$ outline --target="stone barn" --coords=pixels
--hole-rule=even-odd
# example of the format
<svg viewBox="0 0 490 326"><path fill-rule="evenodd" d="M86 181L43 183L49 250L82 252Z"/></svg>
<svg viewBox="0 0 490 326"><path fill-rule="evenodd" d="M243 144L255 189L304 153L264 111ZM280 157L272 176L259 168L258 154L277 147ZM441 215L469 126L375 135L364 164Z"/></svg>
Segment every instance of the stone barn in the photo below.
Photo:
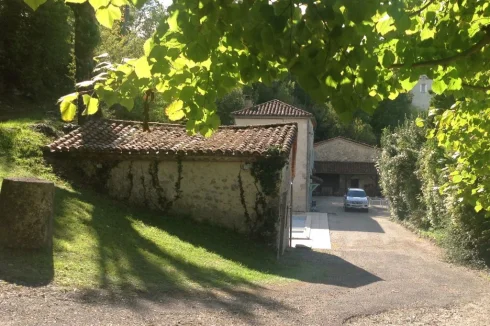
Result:
<svg viewBox="0 0 490 326"><path fill-rule="evenodd" d="M330 195L339 196L344 195L348 188L363 188L369 196L375 196L379 194L378 177L377 169L375 165L378 154L378 150L373 146L342 137L337 137L315 143L314 147L315 151L315 161L314 170L315 176L320 178L324 181L315 191L315 195Z"/></svg>
<svg viewBox="0 0 490 326"><path fill-rule="evenodd" d="M141 122L110 120L94 120L57 140L47 147L48 156L59 166L67 165L70 170L76 169L83 179L112 197L132 204L160 211L164 214L185 215L198 220L203 220L266 240L281 250L288 246L291 209L291 199L292 152L297 136L297 125L293 123L249 126L222 126L208 139L200 135L188 136L184 125L150 123L150 132L143 132Z"/></svg>

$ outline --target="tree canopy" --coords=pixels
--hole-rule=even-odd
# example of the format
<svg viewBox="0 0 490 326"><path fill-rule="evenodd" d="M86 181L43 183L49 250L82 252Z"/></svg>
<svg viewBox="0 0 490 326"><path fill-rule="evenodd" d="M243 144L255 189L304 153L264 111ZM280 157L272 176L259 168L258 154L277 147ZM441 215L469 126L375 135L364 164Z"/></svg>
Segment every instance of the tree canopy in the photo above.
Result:
<svg viewBox="0 0 490 326"><path fill-rule="evenodd" d="M176 120L186 117L188 130L209 134L219 123L215 110L215 100L229 92L239 84L261 81L267 84L288 72L294 75L302 87L318 102L330 101L339 114L349 116L358 108L372 113L378 102L386 98L395 99L400 92L410 90L423 72L434 80L433 91L438 94L447 91L466 94L489 88L485 58L490 40L488 29L490 9L486 1L454 0L449 1L423 0L381 2L373 0L359 0L297 1L285 0L231 1L175 0L168 10L169 17L159 22L154 34L145 43L143 56L120 64L102 64L99 68L107 68L103 75L96 78L95 89L97 96L106 103L129 102L137 95L149 92L162 97L171 104L167 111L171 119ZM103 26L111 27L115 21L121 19L121 7L128 5L142 6L145 1L111 0L91 0L97 19ZM71 106L64 104L64 117L69 120L74 114ZM33 8L37 8L44 0L24 0ZM64 101L69 103L74 96L67 96ZM85 0L65 0L79 3Z"/></svg>
<svg viewBox="0 0 490 326"><path fill-rule="evenodd" d="M473 204L476 210L490 210L490 184L488 162L490 151L488 133L490 129L489 83L490 27L490 3L483 0L325 0L321 1L305 0L242 0L174 0L168 11L168 16L159 22L153 35L145 42L143 56L114 64L99 57L95 78L80 84L88 114L94 113L101 102L111 106L115 102L131 109L137 96L143 96L146 109L157 96L170 104L165 111L171 120L185 119L188 130L209 136L220 123L216 110L216 100L240 85L259 81L268 84L288 74L292 75L314 100L320 103L330 102L341 118L350 118L359 108L369 113L373 112L379 102L386 99L394 100L400 93L411 89L423 73L433 80L432 91L454 97L457 101L448 111L431 113L429 137L436 137L439 144L458 161L446 171L452 175L448 186L459 187L461 198ZM145 0L89 0L99 24L109 28L122 17L121 8L125 6L143 7ZM62 117L67 120L74 118L80 93L73 93L61 98ZM23 0L34 10L47 0ZM83 3L87 0L64 0L73 3Z"/></svg>

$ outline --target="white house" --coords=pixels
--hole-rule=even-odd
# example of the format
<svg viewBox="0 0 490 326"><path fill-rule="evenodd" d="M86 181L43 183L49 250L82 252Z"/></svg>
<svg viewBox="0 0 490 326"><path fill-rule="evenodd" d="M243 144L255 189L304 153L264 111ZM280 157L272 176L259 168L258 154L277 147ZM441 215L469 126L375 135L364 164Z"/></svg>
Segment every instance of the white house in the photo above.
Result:
<svg viewBox="0 0 490 326"><path fill-rule="evenodd" d="M410 92L413 96L412 101L412 105L417 108L421 110L428 110L432 96L431 92L432 86L433 81L426 76L422 75L417 83L414 87Z"/></svg>
<svg viewBox="0 0 490 326"><path fill-rule="evenodd" d="M314 152L313 148L314 136L314 118L312 114L276 99L264 103L233 112L235 120L235 124L239 126L254 125L267 125L279 123L296 123L298 127L297 143L293 150L293 160L292 164L293 174L293 212L307 212L311 209L312 186L311 178L314 162Z"/></svg>

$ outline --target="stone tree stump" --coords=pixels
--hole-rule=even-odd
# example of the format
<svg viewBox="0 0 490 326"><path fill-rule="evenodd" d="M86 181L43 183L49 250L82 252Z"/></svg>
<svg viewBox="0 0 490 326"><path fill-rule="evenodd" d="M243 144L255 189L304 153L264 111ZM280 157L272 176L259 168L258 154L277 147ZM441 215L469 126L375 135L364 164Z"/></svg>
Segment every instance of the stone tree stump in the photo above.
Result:
<svg viewBox="0 0 490 326"><path fill-rule="evenodd" d="M19 249L38 249L52 246L53 221L54 207L54 183L40 179L28 178L4 178L0 194L0 245L5 247Z"/></svg>

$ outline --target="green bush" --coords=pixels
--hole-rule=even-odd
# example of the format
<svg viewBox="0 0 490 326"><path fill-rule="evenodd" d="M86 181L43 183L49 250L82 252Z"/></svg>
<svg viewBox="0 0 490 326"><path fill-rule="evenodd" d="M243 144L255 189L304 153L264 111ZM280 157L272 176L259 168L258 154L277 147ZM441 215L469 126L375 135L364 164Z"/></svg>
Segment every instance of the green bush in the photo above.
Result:
<svg viewBox="0 0 490 326"><path fill-rule="evenodd" d="M384 195L390 202L390 206L392 217L399 220L408 220L412 214L423 208L423 202L421 199L421 183L416 173L419 154L425 141L424 130L415 126L414 122L408 121L399 127L395 128L393 133L385 129L381 138L381 143L382 151L378 163L378 168L380 172L380 184Z"/></svg>
<svg viewBox="0 0 490 326"><path fill-rule="evenodd" d="M0 156L6 163L14 168L22 168L28 170L33 176L43 176L47 174L51 171L50 167L46 166L43 158L42 147L50 143L50 139L42 134L31 129L30 130L29 124L0 123Z"/></svg>
<svg viewBox="0 0 490 326"><path fill-rule="evenodd" d="M417 176L421 183L421 199L425 208L425 218L430 228L437 229L447 225L448 217L447 209L449 200L445 195L440 192L441 186L447 181L445 176L442 172L444 165L447 160L444 155L444 151L437 145L433 138L425 143L419 154Z"/></svg>
<svg viewBox="0 0 490 326"><path fill-rule="evenodd" d="M478 267L490 266L490 219L486 218L484 212L475 213L473 206L461 204L454 200L453 205L449 207L448 211L450 215L451 222L447 229L447 235L443 244L447 250L448 256L451 260L459 263L468 264Z"/></svg>
<svg viewBox="0 0 490 326"><path fill-rule="evenodd" d="M447 156L443 149L437 146L436 140L432 139L427 140L424 136L425 132L423 128L416 127L414 122L405 122L402 126L395 128L394 132L384 131L381 140L382 151L378 163L378 168L380 172L380 181L383 193L390 202L391 215L395 219L406 222L415 227L431 233L437 232L450 260L461 263L477 266L490 266L490 219L486 217L483 211L476 213L473 207L462 201L457 187L451 187L441 188L448 180L447 166L454 164L454 159Z"/></svg>

